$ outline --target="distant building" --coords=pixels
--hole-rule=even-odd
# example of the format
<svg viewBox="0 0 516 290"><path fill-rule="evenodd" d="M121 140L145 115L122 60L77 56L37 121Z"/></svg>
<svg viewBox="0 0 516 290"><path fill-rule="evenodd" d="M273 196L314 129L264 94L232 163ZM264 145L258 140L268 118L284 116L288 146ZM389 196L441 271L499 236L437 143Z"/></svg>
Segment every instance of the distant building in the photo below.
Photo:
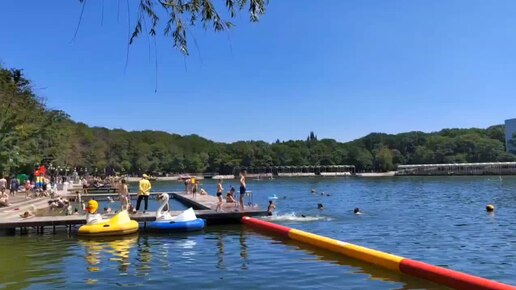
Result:
<svg viewBox="0 0 516 290"><path fill-rule="evenodd" d="M511 145L510 142L510 141L516 133L516 118L514 119L510 119L505 121L505 126L506 144L506 148L507 152L516 152L516 147Z"/></svg>

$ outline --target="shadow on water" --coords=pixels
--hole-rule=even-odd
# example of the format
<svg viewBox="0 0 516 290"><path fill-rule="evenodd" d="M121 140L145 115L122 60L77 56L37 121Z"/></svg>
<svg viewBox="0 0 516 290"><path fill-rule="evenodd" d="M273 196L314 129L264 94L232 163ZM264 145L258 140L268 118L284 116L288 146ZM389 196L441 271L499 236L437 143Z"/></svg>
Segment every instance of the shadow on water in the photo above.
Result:
<svg viewBox="0 0 516 290"><path fill-rule="evenodd" d="M342 266L349 267L353 269L352 273L360 274L364 274L368 276L370 280L375 280L385 282L394 282L403 283L402 287L396 289L450 289L450 288L431 282L409 276L404 274L391 271L354 259L337 254L330 251L311 246L312 245L303 244L293 240L280 238L276 236L269 235L261 231L247 228L243 228L241 232L246 232L259 235L294 248L316 257L318 261L333 263Z"/></svg>

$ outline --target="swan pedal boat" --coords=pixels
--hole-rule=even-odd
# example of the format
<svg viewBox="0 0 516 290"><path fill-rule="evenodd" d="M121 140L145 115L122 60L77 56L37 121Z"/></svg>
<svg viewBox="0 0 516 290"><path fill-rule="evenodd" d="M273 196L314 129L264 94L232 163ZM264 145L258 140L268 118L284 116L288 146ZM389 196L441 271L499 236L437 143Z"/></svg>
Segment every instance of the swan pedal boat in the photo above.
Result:
<svg viewBox="0 0 516 290"><path fill-rule="evenodd" d="M130 219L128 212L125 209L108 220L100 220L99 222L91 224L87 224L80 227L78 231L78 235L85 236L110 236L125 235L137 232L139 227L138 222Z"/></svg>
<svg viewBox="0 0 516 290"><path fill-rule="evenodd" d="M147 224L147 229L155 231L183 232L187 232L200 230L205 227L205 222L202 218L197 218L193 209L193 208L187 209L177 216L173 217L168 211L163 211L166 205L168 209L168 205L169 195L166 193L162 193L157 198L161 203L161 204L156 213L156 221Z"/></svg>

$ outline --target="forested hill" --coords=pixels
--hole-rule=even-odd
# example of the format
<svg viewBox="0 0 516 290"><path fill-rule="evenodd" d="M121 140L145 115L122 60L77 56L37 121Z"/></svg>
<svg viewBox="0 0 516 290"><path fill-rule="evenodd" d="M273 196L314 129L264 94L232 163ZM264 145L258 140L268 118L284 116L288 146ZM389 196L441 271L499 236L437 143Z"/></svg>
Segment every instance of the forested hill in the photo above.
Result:
<svg viewBox="0 0 516 290"><path fill-rule="evenodd" d="M118 172L135 173L147 172L156 174L170 172L218 172L222 174L233 173L233 167L264 167L278 165L320 165L349 164L356 165L358 170L371 170L384 171L393 169L397 164L514 161L516 156L505 152L504 137L504 128L500 125L482 129L445 129L434 133L412 132L393 135L389 134L373 133L354 141L343 143L330 139L319 139L311 132L306 140L288 141L277 141L273 144L258 141L246 142L242 141L229 144L214 142L196 135L183 136L157 131L138 131L132 132L94 127L72 121L64 112L47 109L31 88L30 81L24 78L21 70L0 68L0 172L30 171L36 163L52 163L56 166L85 167L90 170L110 168Z"/></svg>

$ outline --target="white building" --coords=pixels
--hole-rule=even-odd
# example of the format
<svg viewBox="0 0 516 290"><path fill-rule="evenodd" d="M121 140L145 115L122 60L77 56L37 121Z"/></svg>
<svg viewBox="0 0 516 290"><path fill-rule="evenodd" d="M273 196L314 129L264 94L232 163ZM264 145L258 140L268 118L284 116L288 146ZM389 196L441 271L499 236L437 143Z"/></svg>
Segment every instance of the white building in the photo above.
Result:
<svg viewBox="0 0 516 290"><path fill-rule="evenodd" d="M516 118L514 119L510 119L505 121L505 130L506 142L506 146L507 152L511 152L516 153L516 148L510 144L510 141L516 133Z"/></svg>

